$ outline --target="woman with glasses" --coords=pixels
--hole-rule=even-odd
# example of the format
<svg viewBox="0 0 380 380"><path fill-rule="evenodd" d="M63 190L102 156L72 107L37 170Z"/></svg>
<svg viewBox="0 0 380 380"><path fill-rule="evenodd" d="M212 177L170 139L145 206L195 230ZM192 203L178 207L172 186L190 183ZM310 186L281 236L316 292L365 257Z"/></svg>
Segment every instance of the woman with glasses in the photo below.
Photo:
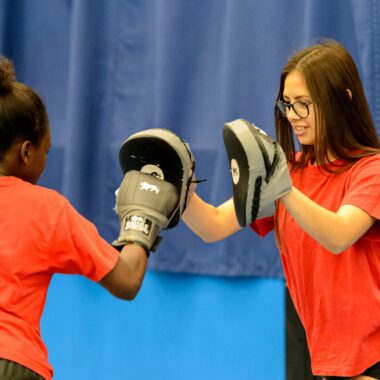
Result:
<svg viewBox="0 0 380 380"><path fill-rule="evenodd" d="M336 41L325 41L297 52L288 61L281 74L279 91L275 107L276 136L287 158L293 186L291 191L278 200L275 214L271 217L255 221L251 226L261 237L274 228L289 291L306 333L313 373L325 379L348 379L357 380L380 379L380 222L380 145L356 65L348 52ZM216 208L194 195L183 217L188 226L206 242L218 241L240 230L236 217L232 198Z"/></svg>

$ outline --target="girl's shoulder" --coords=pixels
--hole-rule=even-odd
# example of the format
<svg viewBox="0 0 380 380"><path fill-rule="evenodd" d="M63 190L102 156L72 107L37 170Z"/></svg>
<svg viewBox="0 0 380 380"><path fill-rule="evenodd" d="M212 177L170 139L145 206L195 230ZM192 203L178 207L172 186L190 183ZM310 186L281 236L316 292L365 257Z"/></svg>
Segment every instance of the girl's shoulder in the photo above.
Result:
<svg viewBox="0 0 380 380"><path fill-rule="evenodd" d="M350 170L353 171L364 170L362 169L368 168L368 170L377 170L380 175L380 154L372 154L374 155L369 155L361 158L353 164Z"/></svg>

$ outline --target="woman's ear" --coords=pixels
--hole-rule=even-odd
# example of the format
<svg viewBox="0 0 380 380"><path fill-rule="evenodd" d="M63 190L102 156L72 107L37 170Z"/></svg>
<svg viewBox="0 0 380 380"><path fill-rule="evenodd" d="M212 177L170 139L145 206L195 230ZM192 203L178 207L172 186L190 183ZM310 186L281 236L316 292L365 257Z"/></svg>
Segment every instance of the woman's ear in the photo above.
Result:
<svg viewBox="0 0 380 380"><path fill-rule="evenodd" d="M32 143L28 140L27 140L23 142L20 147L20 157L23 163L28 164L30 161L33 153L32 152L33 147Z"/></svg>
<svg viewBox="0 0 380 380"><path fill-rule="evenodd" d="M346 91L348 95L350 100L352 100L352 93L350 89L346 89Z"/></svg>

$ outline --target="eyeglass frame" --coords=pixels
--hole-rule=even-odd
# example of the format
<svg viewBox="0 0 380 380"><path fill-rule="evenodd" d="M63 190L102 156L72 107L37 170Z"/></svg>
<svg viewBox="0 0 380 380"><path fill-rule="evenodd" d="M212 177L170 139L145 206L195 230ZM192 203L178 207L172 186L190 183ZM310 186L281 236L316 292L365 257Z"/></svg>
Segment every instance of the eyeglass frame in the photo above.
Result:
<svg viewBox="0 0 380 380"><path fill-rule="evenodd" d="M302 119L308 117L310 112L309 107L309 105L313 103L312 101L298 101L291 103L284 102L283 100L279 100L275 102L278 109L283 117L287 117L287 112L291 110L289 109L293 109L294 113L300 118ZM295 105L296 103L300 103L305 107L307 111L307 115L305 116L300 116L294 107L294 103ZM283 105L285 108L285 115L284 113L282 109L281 110L280 105Z"/></svg>

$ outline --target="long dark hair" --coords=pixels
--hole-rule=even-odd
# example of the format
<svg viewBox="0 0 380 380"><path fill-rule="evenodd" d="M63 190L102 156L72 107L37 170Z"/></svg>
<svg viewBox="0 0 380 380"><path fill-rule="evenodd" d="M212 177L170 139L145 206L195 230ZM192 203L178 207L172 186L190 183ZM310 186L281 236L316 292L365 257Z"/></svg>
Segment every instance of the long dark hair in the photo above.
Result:
<svg viewBox="0 0 380 380"><path fill-rule="evenodd" d="M380 144L370 112L358 70L352 57L342 45L332 40L324 40L322 42L306 48L293 55L285 66L282 72L277 100L282 100L285 80L288 74L294 70L298 70L303 73L316 111L316 141L314 145L301 145L299 150L303 153L297 160L295 156L296 149L291 126L287 119L283 117L276 108L275 112L276 136L285 153L290 164L293 169L303 168L310 162L315 162L324 170L333 173L345 170L362 157L380 153ZM343 162L335 167L329 160L329 154Z"/></svg>
<svg viewBox="0 0 380 380"><path fill-rule="evenodd" d="M0 57L0 161L4 155L13 144L25 140L29 140L33 145L38 146L41 142L49 127L48 117L45 106L39 95L30 87L22 83L17 82L13 63L8 59L4 57Z"/></svg>

